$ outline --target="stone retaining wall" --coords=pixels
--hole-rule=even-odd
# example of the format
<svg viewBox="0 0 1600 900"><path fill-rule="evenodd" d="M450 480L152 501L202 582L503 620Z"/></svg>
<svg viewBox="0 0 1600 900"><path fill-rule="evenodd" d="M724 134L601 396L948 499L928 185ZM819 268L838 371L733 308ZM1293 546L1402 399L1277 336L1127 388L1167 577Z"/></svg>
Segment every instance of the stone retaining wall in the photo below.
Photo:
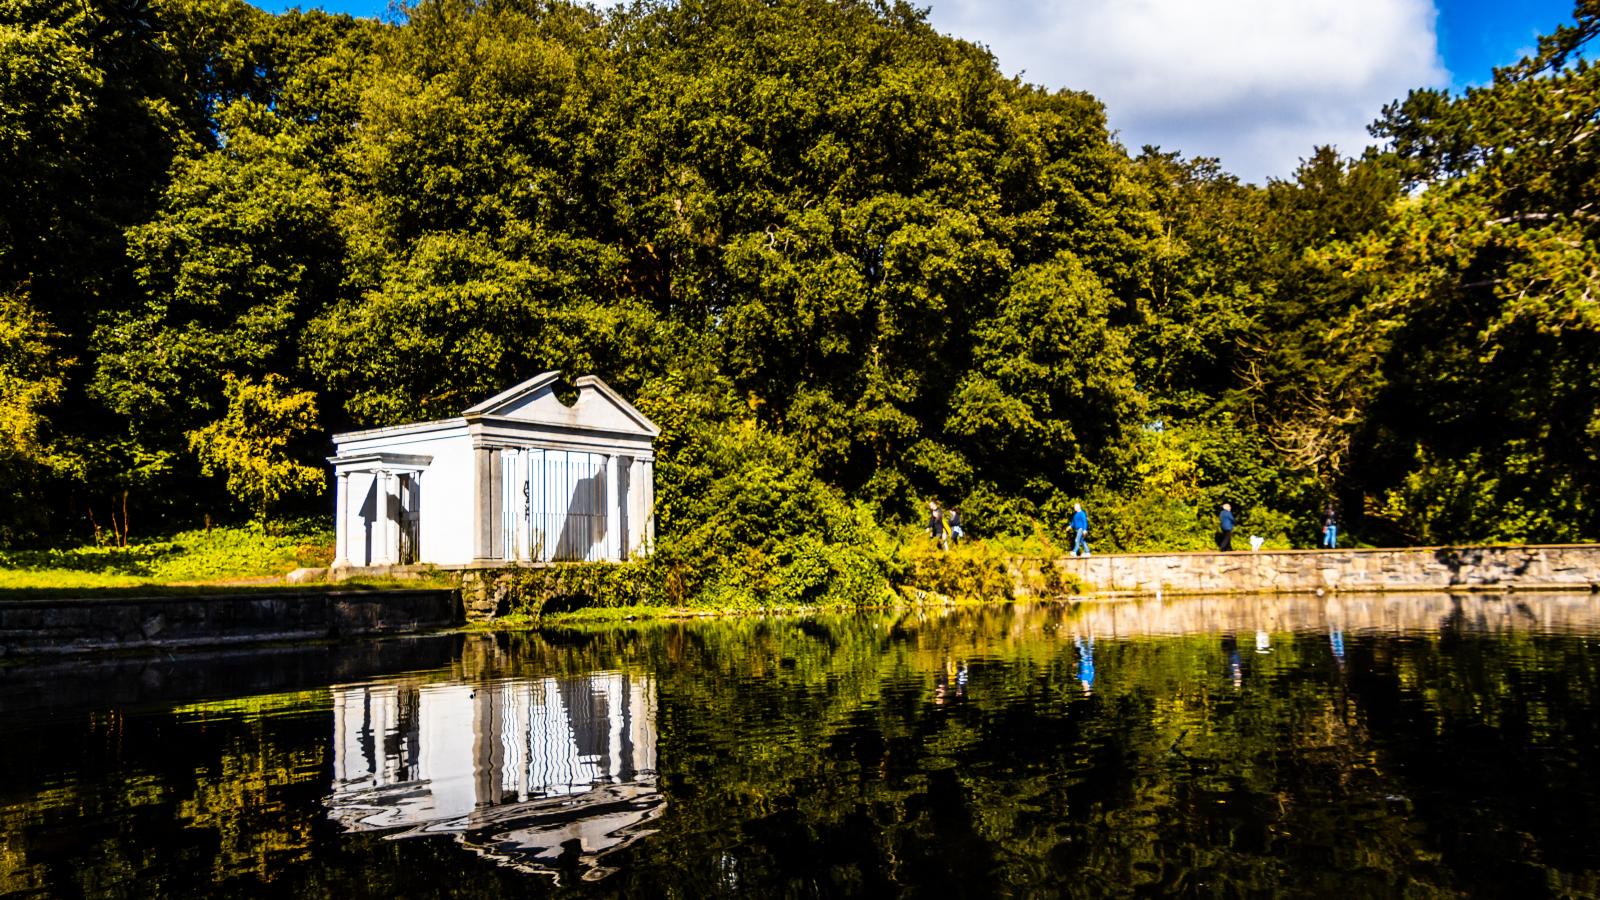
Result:
<svg viewBox="0 0 1600 900"><path fill-rule="evenodd" d="M1323 551L1212 552L1167 554L1110 554L1052 560L1016 559L1011 562L1020 591L1048 565L1081 580L1093 590L1153 593L1297 593L1323 591L1576 590L1600 590L1600 544L1546 546L1452 547Z"/></svg>
<svg viewBox="0 0 1600 900"><path fill-rule="evenodd" d="M270 592L147 598L83 598L0 601L0 654L61 654L104 649L134 649L209 646L407 632L453 626L461 621L459 594L452 590L394 590L390 591Z"/></svg>

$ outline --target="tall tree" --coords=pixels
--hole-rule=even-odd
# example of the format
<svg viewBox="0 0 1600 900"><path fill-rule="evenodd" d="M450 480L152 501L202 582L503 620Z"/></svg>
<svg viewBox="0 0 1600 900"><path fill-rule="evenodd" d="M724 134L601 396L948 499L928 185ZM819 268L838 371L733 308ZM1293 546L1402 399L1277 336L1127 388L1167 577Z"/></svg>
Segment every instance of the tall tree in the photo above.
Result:
<svg viewBox="0 0 1600 900"><path fill-rule="evenodd" d="M1582 0L1573 25L1556 29L1523 63L1497 71L1493 84L1451 99L1420 91L1391 106L1373 131L1386 139L1420 193L1400 202L1389 227L1335 255L1353 277L1374 279L1373 298L1354 314L1346 340L1371 348L1363 357L1377 360L1376 387L1360 427L1359 479L1397 533L1412 540L1573 540L1600 529L1600 303L1595 292L1600 273L1600 213L1600 151L1593 137L1600 122L1600 72L1580 56L1600 30L1600 3Z"/></svg>

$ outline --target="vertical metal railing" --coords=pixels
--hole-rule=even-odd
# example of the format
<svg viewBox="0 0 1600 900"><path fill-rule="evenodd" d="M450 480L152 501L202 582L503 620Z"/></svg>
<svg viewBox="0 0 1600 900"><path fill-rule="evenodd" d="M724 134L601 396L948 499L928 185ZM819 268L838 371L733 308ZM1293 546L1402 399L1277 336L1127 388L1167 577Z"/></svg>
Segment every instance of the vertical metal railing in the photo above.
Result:
<svg viewBox="0 0 1600 900"><path fill-rule="evenodd" d="M420 495L419 474L401 473L398 477L397 489L399 510L399 517L397 543L397 561L401 564L411 564L417 561L419 553L420 524L419 507Z"/></svg>
<svg viewBox="0 0 1600 900"><path fill-rule="evenodd" d="M530 542L536 550L532 558L545 561L580 561L606 558L607 491L605 481L605 457L599 454L571 451L545 450L530 455L528 491L528 514Z"/></svg>

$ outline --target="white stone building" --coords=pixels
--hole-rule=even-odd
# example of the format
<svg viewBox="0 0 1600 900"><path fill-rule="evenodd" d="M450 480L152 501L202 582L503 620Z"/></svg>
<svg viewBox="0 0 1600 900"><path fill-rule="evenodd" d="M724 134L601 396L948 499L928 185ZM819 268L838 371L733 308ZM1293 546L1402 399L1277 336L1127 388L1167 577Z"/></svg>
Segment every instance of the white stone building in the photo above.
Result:
<svg viewBox="0 0 1600 900"><path fill-rule="evenodd" d="M654 539L653 442L660 429L594 375L576 380L577 398L569 407L556 396L560 373L547 372L481 402L459 417L334 435L335 455L329 458L336 474L336 568L422 563L449 567L575 560L622 560L648 553Z"/></svg>

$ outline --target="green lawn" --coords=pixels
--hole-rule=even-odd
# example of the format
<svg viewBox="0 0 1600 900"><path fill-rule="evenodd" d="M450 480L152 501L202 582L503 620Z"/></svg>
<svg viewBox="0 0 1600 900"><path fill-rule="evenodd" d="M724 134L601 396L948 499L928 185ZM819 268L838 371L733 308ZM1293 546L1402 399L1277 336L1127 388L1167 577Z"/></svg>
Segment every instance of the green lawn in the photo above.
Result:
<svg viewBox="0 0 1600 900"><path fill-rule="evenodd" d="M281 533L250 527L215 527L208 530L185 531L163 539L137 543L126 548L85 546L65 549L0 551L0 593L42 595L61 593L127 593L126 589L144 587L191 588L227 585L281 587L281 577L298 567L327 566L332 554L333 533L325 530L286 529Z"/></svg>

